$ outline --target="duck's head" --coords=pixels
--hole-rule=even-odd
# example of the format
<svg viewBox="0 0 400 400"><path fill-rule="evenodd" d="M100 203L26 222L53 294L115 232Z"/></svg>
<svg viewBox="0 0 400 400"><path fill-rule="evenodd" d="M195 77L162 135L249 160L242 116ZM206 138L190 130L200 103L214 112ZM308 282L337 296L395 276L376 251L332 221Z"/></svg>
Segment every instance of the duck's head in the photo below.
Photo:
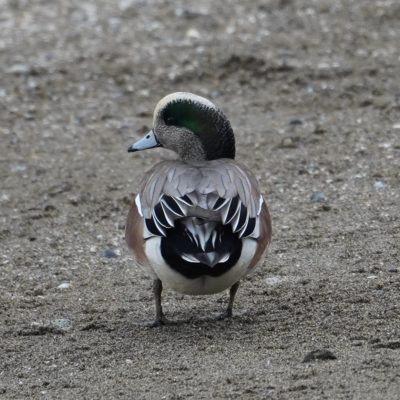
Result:
<svg viewBox="0 0 400 400"><path fill-rule="evenodd" d="M132 152L158 147L163 147L175 151L183 161L212 160L222 158L235 158L235 139L230 123L222 112L212 102L198 95L182 92L176 92L168 95L159 101L154 111L153 120L153 129L143 138L129 147L127 151Z"/></svg>

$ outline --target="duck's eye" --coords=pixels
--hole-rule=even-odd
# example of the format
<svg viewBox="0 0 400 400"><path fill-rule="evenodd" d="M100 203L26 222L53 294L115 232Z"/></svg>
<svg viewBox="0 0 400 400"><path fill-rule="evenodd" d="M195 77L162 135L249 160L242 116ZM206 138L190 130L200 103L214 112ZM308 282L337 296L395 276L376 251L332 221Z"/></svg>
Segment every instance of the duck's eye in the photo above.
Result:
<svg viewBox="0 0 400 400"><path fill-rule="evenodd" d="M176 119L172 116L167 116L165 119L166 124L169 125L175 125L176 123Z"/></svg>

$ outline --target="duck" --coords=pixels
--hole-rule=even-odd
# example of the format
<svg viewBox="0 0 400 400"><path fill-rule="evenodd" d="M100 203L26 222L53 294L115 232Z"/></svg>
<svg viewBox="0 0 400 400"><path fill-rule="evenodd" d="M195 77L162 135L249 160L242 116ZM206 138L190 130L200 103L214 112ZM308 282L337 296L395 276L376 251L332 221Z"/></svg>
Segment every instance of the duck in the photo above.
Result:
<svg viewBox="0 0 400 400"><path fill-rule="evenodd" d="M178 159L160 161L145 173L128 213L125 231L127 246L131 250L135 264L145 270L152 280L155 305L155 320L153 326L163 325L170 322L165 316L162 306L162 290L166 287L182 294L197 295L215 294L229 289L229 299L227 307L221 318L233 317L233 305L240 281L262 262L271 238L271 219L269 211L254 174L242 163L235 160L235 138L231 124L220 108L204 97L189 92L176 92L163 97L154 108L152 129L141 139L128 147L128 153L163 147L177 153Z"/></svg>

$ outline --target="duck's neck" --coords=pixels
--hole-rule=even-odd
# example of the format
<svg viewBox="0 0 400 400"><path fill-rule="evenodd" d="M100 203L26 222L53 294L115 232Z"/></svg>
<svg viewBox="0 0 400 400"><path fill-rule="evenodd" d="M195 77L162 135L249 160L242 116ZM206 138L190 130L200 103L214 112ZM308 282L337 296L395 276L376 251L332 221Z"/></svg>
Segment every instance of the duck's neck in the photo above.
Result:
<svg viewBox="0 0 400 400"><path fill-rule="evenodd" d="M207 161L224 158L235 159L235 140L232 128L229 122L223 114L219 111L215 111L211 116L207 115L208 119L206 124L198 124L202 129L181 130L179 137L170 148L178 153L180 159L184 161Z"/></svg>
<svg viewBox="0 0 400 400"><path fill-rule="evenodd" d="M195 140L193 136L189 137L181 136L181 139L175 149L182 161L187 162L207 161L224 158L229 158L234 159L235 155L235 144L233 134L231 138L219 137L208 141L203 138L195 137Z"/></svg>
<svg viewBox="0 0 400 400"><path fill-rule="evenodd" d="M235 140L232 128L229 122L223 114L219 113L216 117L214 121L215 125L215 133L211 135L204 135L202 139L203 148L206 155L206 160L213 160L222 158L226 158L235 159Z"/></svg>
<svg viewBox="0 0 400 400"><path fill-rule="evenodd" d="M186 148L179 152L179 157L182 161L187 162L206 161L207 159L206 154L203 147L201 146L202 145L198 146L194 144L191 146Z"/></svg>
<svg viewBox="0 0 400 400"><path fill-rule="evenodd" d="M217 159L226 158L234 159L235 154L234 151L236 150L222 150L214 149L206 151L202 145L199 146L192 142L192 145L178 152L179 158L180 159L185 162L209 161Z"/></svg>

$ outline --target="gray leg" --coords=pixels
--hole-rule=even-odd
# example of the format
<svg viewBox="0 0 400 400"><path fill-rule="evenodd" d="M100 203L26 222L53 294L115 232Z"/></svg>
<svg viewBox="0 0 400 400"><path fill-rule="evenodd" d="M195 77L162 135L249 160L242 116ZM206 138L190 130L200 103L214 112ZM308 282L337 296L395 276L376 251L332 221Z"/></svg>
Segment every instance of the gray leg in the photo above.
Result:
<svg viewBox="0 0 400 400"><path fill-rule="evenodd" d="M238 280L230 289L230 295L228 305L226 312L226 316L228 317L232 317L233 304L234 302L235 296L239 287L239 282Z"/></svg>
<svg viewBox="0 0 400 400"><path fill-rule="evenodd" d="M168 321L165 317L163 313L161 301L161 295L163 287L162 288L162 283L160 279L155 279L153 282L153 290L155 302L156 316L156 318L152 326L156 327L157 326L164 325L169 322Z"/></svg>
<svg viewBox="0 0 400 400"><path fill-rule="evenodd" d="M239 287L239 281L238 281L230 288L229 295L229 300L228 305L226 311L218 318L220 319L231 318L233 315L233 311L232 313L235 296Z"/></svg>

